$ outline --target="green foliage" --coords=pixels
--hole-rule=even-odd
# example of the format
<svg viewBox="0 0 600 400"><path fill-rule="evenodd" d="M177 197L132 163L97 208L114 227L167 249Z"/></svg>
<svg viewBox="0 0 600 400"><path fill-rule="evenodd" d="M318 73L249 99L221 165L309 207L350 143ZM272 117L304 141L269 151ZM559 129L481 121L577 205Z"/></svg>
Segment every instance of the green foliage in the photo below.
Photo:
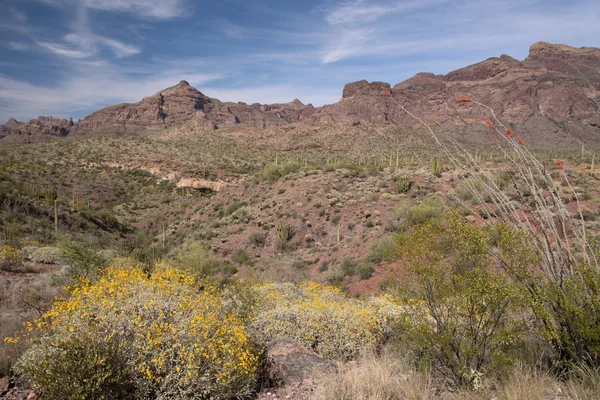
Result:
<svg viewBox="0 0 600 400"><path fill-rule="evenodd" d="M380 263L394 260L398 258L400 254L400 245L398 241L398 237L394 235L389 235L376 239L371 243L370 248L370 253L368 257L369 260L376 263Z"/></svg>
<svg viewBox="0 0 600 400"><path fill-rule="evenodd" d="M407 303L412 309L411 317L401 326L399 335L406 339L421 362L430 363L435 370L458 386L476 387L481 384L481 378L491 373L498 374L514 361L524 327L514 316L523 306L520 294L515 285L489 267L492 236L491 230L470 225L458 213L453 212L443 221L431 220L399 235L400 254L412 268L414 280L404 291Z"/></svg>
<svg viewBox="0 0 600 400"><path fill-rule="evenodd" d="M281 219L278 223L276 227L276 246L277 250L282 251L286 251L291 250L292 246L291 241L295 234L295 229L291 226L285 221Z"/></svg>
<svg viewBox="0 0 600 400"><path fill-rule="evenodd" d="M238 210L243 207L247 205L245 202L234 201L225 207L224 212L224 216L228 216L231 215Z"/></svg>
<svg viewBox="0 0 600 400"><path fill-rule="evenodd" d="M174 256L176 260L181 267L190 271L198 277L203 278L213 276L220 272L223 272L223 267L225 267L226 263L216 257L200 243L196 242L191 242L183 246L176 251Z"/></svg>
<svg viewBox="0 0 600 400"><path fill-rule="evenodd" d="M418 301L412 303L413 317L405 327L406 332L417 349L422 362L430 362L433 368L453 382L457 387L464 386L476 387L480 384L479 379L487 374L497 374L515 360L517 348L521 339L522 326L512 318L511 314L518 302L517 292L505 278L493 274L482 266L460 272L447 264L416 268L415 272L418 286L415 290Z"/></svg>
<svg viewBox="0 0 600 400"><path fill-rule="evenodd" d="M250 259L248 255L245 250L241 249L238 249L234 254L234 259L237 263L242 264L250 264Z"/></svg>
<svg viewBox="0 0 600 400"><path fill-rule="evenodd" d="M542 271L537 268L542 253L531 245L525 234L505 225L497 225L497 237L503 261L510 276L522 287L524 295L536 318L540 331L555 351L555 364L559 369L568 370L581 364L593 366L600 366L600 271L583 263L571 266L572 270L557 271L559 279L555 279L553 271Z"/></svg>
<svg viewBox="0 0 600 400"><path fill-rule="evenodd" d="M432 160L431 165L431 172L434 176L439 177L441 176L441 163L439 159L436 158Z"/></svg>
<svg viewBox="0 0 600 400"><path fill-rule="evenodd" d="M432 197L424 200L418 204L413 206L400 206L396 211L396 217L402 228L409 228L413 226L422 224L431 220L437 220L441 218L444 212L443 202L437 197Z"/></svg>
<svg viewBox="0 0 600 400"><path fill-rule="evenodd" d="M93 250L72 242L66 242L62 247L62 257L67 264L66 274L59 278L66 284L70 284L81 279L87 279L92 280L97 278L103 272L107 265L105 260L101 257Z"/></svg>
<svg viewBox="0 0 600 400"><path fill-rule="evenodd" d="M290 174L296 172L301 168L300 164L291 162L279 165L270 164L265 166L258 174L259 180L268 182L272 183L276 181L280 178Z"/></svg>
<svg viewBox="0 0 600 400"><path fill-rule="evenodd" d="M409 191L414 183L409 177L405 176L401 176L397 178L396 177L397 190L399 194L405 193Z"/></svg>

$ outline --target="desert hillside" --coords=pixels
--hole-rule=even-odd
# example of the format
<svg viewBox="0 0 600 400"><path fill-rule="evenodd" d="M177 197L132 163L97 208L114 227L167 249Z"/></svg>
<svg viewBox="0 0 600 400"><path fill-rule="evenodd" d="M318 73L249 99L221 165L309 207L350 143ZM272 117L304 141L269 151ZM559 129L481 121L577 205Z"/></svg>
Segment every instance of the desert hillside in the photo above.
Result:
<svg viewBox="0 0 600 400"><path fill-rule="evenodd" d="M24 123L11 118L0 131L0 398L211 399L597 399L600 362L600 177L596 167L600 146L600 49L536 42L524 61L503 54L440 76L425 72L399 83L356 81L342 88L339 102L316 108L297 99L282 104L235 103L209 98L184 80L138 102L107 106L78 121L42 116Z"/></svg>

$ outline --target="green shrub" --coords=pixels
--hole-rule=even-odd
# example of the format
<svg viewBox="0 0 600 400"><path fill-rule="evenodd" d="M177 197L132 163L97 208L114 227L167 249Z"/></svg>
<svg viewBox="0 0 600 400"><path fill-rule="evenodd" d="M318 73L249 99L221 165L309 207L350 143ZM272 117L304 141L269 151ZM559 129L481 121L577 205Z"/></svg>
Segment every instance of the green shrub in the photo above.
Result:
<svg viewBox="0 0 600 400"><path fill-rule="evenodd" d="M196 242L192 242L183 246L176 251L174 256L176 260L181 267L190 271L197 276L203 278L212 276L222 271L223 261L218 259L200 243Z"/></svg>
<svg viewBox="0 0 600 400"><path fill-rule="evenodd" d="M280 220L276 227L276 246L277 250L282 251L286 251L291 250L292 246L291 241L295 234L295 229L291 226L285 221Z"/></svg>
<svg viewBox="0 0 600 400"><path fill-rule="evenodd" d="M260 247L264 246L265 242L265 237L262 233L255 232L250 235L248 239L248 243L255 246Z"/></svg>
<svg viewBox="0 0 600 400"><path fill-rule="evenodd" d="M543 253L532 245L525 234L507 225L498 225L496 232L503 262L508 273L523 289L523 293L536 318L539 330L555 351L554 365L561 370L570 370L581 365L595 367L600 365L600 271L582 262L569 266L572 270L565 269L561 271L545 271L538 267ZM592 251L596 249L592 239Z"/></svg>
<svg viewBox="0 0 600 400"><path fill-rule="evenodd" d="M370 253L368 257L369 260L376 263L381 263L386 261L390 261L394 260L398 258L400 254L400 247L397 236L388 235L376 239L371 243L370 248Z"/></svg>
<svg viewBox="0 0 600 400"><path fill-rule="evenodd" d="M285 176L291 173L296 172L301 168L300 164L291 162L279 165L270 164L265 166L258 174L259 180L268 182L272 183L276 181L280 178Z"/></svg>
<svg viewBox="0 0 600 400"><path fill-rule="evenodd" d="M68 242L62 246L62 258L67 265L66 270L66 274L61 277L63 283L67 285L75 281L82 279L88 279L92 280L101 275L107 265L105 260L102 258L94 251L78 244L72 242Z"/></svg>
<svg viewBox="0 0 600 400"><path fill-rule="evenodd" d="M409 191L414 183L409 177L405 176L401 176L401 177L396 178L397 190L399 194L405 193Z"/></svg>
<svg viewBox="0 0 600 400"><path fill-rule="evenodd" d="M514 315L523 308L522 296L515 284L489 266L492 241L490 230L469 225L458 213L452 212L444 221L430 221L415 227L411 230L400 235L401 256L411 267L414 279L405 290L406 302L412 309L412 318L408 319L398 335L408 339L420 361L429 364L439 373L450 380L457 386L476 387L481 384L481 379L490 375L500 375L514 361L525 326Z"/></svg>
<svg viewBox="0 0 600 400"><path fill-rule="evenodd" d="M416 225L419 225L431 220L435 220L439 219L443 216L444 210L442 201L437 197L433 197L425 200L416 205L412 206L401 207L396 210L396 217L402 222L402 226L406 228Z"/></svg>
<svg viewBox="0 0 600 400"><path fill-rule="evenodd" d="M248 264L250 263L250 259L248 255L245 250L241 249L238 249L234 254L234 259L237 263L242 264Z"/></svg>

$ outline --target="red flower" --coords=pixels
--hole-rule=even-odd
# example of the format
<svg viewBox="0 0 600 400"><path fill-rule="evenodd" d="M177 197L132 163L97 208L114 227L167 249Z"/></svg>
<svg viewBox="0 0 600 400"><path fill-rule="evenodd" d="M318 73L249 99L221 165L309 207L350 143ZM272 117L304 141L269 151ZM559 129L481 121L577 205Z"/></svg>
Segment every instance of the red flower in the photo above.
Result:
<svg viewBox="0 0 600 400"><path fill-rule="evenodd" d="M495 127L494 123L490 120L489 119L485 121L485 124L489 127L493 129L495 128Z"/></svg>
<svg viewBox="0 0 600 400"><path fill-rule="evenodd" d="M563 169L563 163L561 159L557 159L555 161L557 166L559 167L557 168Z"/></svg>
<svg viewBox="0 0 600 400"><path fill-rule="evenodd" d="M467 97L461 97L456 100L457 103L464 103L471 102L471 99Z"/></svg>
<svg viewBox="0 0 600 400"><path fill-rule="evenodd" d="M523 146L525 146L525 144L524 140L520 137L518 137L518 143Z"/></svg>
<svg viewBox="0 0 600 400"><path fill-rule="evenodd" d="M498 143L498 139L497 138L493 138L493 143Z"/></svg>
<svg viewBox="0 0 600 400"><path fill-rule="evenodd" d="M507 136L509 136L511 138L515 137L514 136L514 132L510 129L507 129L506 132Z"/></svg>
<svg viewBox="0 0 600 400"><path fill-rule="evenodd" d="M382 90L386 96L391 97L391 93L386 87L382 86L380 86Z"/></svg>

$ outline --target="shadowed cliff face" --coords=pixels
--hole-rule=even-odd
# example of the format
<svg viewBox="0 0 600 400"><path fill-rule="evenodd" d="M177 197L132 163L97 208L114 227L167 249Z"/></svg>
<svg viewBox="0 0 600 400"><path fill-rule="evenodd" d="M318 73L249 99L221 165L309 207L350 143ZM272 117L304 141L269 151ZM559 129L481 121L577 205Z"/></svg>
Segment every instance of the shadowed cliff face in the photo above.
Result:
<svg viewBox="0 0 600 400"><path fill-rule="evenodd" d="M469 123L484 121L490 117L490 111L473 103L457 104L455 99L468 96L493 108L497 116L507 122L524 125L533 120L539 125L550 124L574 123L579 130L600 130L600 48L577 48L540 42L533 45L526 60L521 62L507 55L489 59L451 72L444 76L421 73L392 87L388 83L360 81L348 84L344 87L341 100L337 103L317 108L304 104L297 99L289 103L268 105L237 103L226 103L208 97L184 81L133 104L118 104L98 110L75 124L69 121L42 117L24 124L12 120L0 127L0 137L11 135L25 136L83 134L98 132L138 132L184 126L200 130L212 130L228 126L259 128L281 127L290 124L353 126L360 124L414 126L419 124L398 107L395 101L428 123L450 122L459 126ZM391 92L392 98L385 96L382 87Z"/></svg>

